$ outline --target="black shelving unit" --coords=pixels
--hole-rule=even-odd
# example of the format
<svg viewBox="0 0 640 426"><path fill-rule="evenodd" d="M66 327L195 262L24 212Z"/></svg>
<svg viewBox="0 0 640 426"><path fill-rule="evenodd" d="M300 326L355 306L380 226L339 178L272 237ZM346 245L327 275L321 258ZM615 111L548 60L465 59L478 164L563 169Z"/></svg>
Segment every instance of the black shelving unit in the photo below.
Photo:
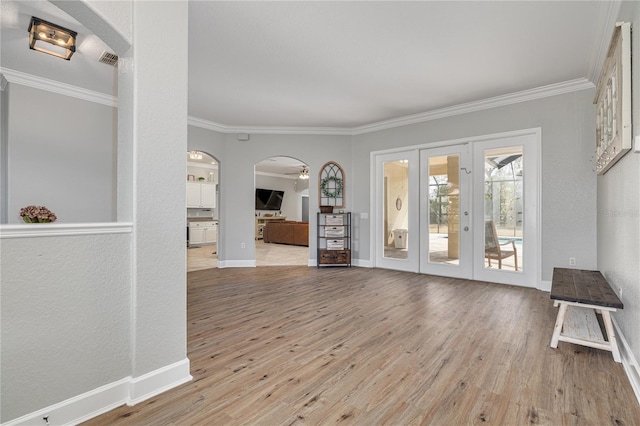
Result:
<svg viewBox="0 0 640 426"><path fill-rule="evenodd" d="M351 266L351 239L352 235L351 226L351 212L344 213L317 213L317 267L326 266Z"/></svg>

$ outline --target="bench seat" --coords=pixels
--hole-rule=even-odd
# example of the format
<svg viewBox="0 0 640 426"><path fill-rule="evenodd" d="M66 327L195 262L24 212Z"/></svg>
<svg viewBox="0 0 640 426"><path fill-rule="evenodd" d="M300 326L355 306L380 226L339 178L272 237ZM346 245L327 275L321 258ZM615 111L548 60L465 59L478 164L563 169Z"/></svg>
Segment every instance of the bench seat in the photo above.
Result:
<svg viewBox="0 0 640 426"><path fill-rule="evenodd" d="M621 362L619 350L611 318L609 313L623 308L623 304L600 272L576 269L554 268L552 280L552 288L550 296L554 302L554 306L559 308L550 346L555 349L560 341L611 351L615 362ZM600 312L605 327L606 339L603 335L596 317L596 312Z"/></svg>

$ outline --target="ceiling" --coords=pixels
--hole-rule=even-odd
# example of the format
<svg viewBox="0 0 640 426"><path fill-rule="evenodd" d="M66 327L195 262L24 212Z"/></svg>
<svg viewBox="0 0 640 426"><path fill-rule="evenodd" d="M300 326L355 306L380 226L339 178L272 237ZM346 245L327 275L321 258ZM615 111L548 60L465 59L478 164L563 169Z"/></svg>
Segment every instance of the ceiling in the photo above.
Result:
<svg viewBox="0 0 640 426"><path fill-rule="evenodd" d="M0 65L3 71L7 69L20 72L112 96L117 96L117 70L113 67L97 61L103 51L112 51L105 43L77 21L46 0L32 0L24 1L2 0L0 4L0 24L1 28L0 45ZM64 60L32 50L28 49L28 28L32 15L77 32L77 51L69 61Z"/></svg>
<svg viewBox="0 0 640 426"><path fill-rule="evenodd" d="M595 80L606 51L615 16L615 3L596 1L435 1L271 2L189 1L189 116L202 122L215 124L227 129L275 128L348 129L566 82ZM117 78L115 69L96 61L103 48L98 39L73 19L48 2L2 0L2 67L55 80L112 95L116 93ZM27 49L27 26L32 14L80 32L78 51L69 62Z"/></svg>

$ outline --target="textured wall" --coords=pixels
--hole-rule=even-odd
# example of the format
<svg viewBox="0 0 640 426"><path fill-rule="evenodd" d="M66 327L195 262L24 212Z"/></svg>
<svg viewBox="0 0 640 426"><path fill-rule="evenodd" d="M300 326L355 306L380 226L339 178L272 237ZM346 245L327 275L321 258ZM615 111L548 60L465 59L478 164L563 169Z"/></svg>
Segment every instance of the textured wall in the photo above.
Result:
<svg viewBox="0 0 640 426"><path fill-rule="evenodd" d="M613 314L632 350L636 360L640 360L640 283L640 155L631 151L611 168L605 175L598 177L598 267L618 294L625 305L624 309ZM635 2L624 2L618 20L632 22L632 28L640 28L640 5ZM640 69L640 31L632 31L632 48L636 54L632 56L632 69ZM640 90L637 84L633 84L632 110L637 112L640 107ZM633 134L640 134L640 117L637 113L633 115Z"/></svg>
<svg viewBox="0 0 640 426"><path fill-rule="evenodd" d="M134 310L133 327L133 378L182 360L186 359L186 191L185 187L187 139L187 122L188 4L184 1L168 2L135 2L133 8L134 45L132 76L134 84L129 89L133 90L133 173L134 267L132 289ZM172 31L158 31L159 28L172 28Z"/></svg>
<svg viewBox="0 0 640 426"><path fill-rule="evenodd" d="M6 90L0 90L0 223L7 223L8 209L6 201L8 198L8 182L7 184L8 171L8 101L10 89L7 86ZM0 85L2 85L2 77L0 77Z"/></svg>
<svg viewBox="0 0 640 426"><path fill-rule="evenodd" d="M21 416L128 376L130 363L130 250L131 236L127 234L0 239L0 261L1 361L2 422Z"/></svg>

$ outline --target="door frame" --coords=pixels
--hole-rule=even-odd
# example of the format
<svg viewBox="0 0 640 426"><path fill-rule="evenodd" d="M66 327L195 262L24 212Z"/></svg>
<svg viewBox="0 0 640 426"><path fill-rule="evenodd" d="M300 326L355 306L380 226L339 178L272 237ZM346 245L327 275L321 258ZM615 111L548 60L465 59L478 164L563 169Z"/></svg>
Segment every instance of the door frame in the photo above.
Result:
<svg viewBox="0 0 640 426"><path fill-rule="evenodd" d="M540 280L542 272L542 246L541 213L542 209L541 200L542 158L541 154L542 132L541 127L531 128L448 140L370 152L370 203L369 252L372 267L384 267L377 262L376 255L376 229L378 218L378 208L376 204L378 196L377 173L376 160L377 156L414 150L418 152L420 150L455 145L469 144L471 148L471 162L475 156L474 143L485 141L529 135L535 136L535 154L537 158L535 185L536 189L534 194L527 197L535 199L530 207L536 213L532 225L536 227L534 232L535 244L534 253L535 257L533 276L530 283L524 284L510 282L494 281L500 283L538 288L542 290L543 286ZM361 215L362 220L368 217ZM472 208L476 201L472 201ZM474 237L474 245L477 243ZM476 281L479 278L473 277Z"/></svg>

